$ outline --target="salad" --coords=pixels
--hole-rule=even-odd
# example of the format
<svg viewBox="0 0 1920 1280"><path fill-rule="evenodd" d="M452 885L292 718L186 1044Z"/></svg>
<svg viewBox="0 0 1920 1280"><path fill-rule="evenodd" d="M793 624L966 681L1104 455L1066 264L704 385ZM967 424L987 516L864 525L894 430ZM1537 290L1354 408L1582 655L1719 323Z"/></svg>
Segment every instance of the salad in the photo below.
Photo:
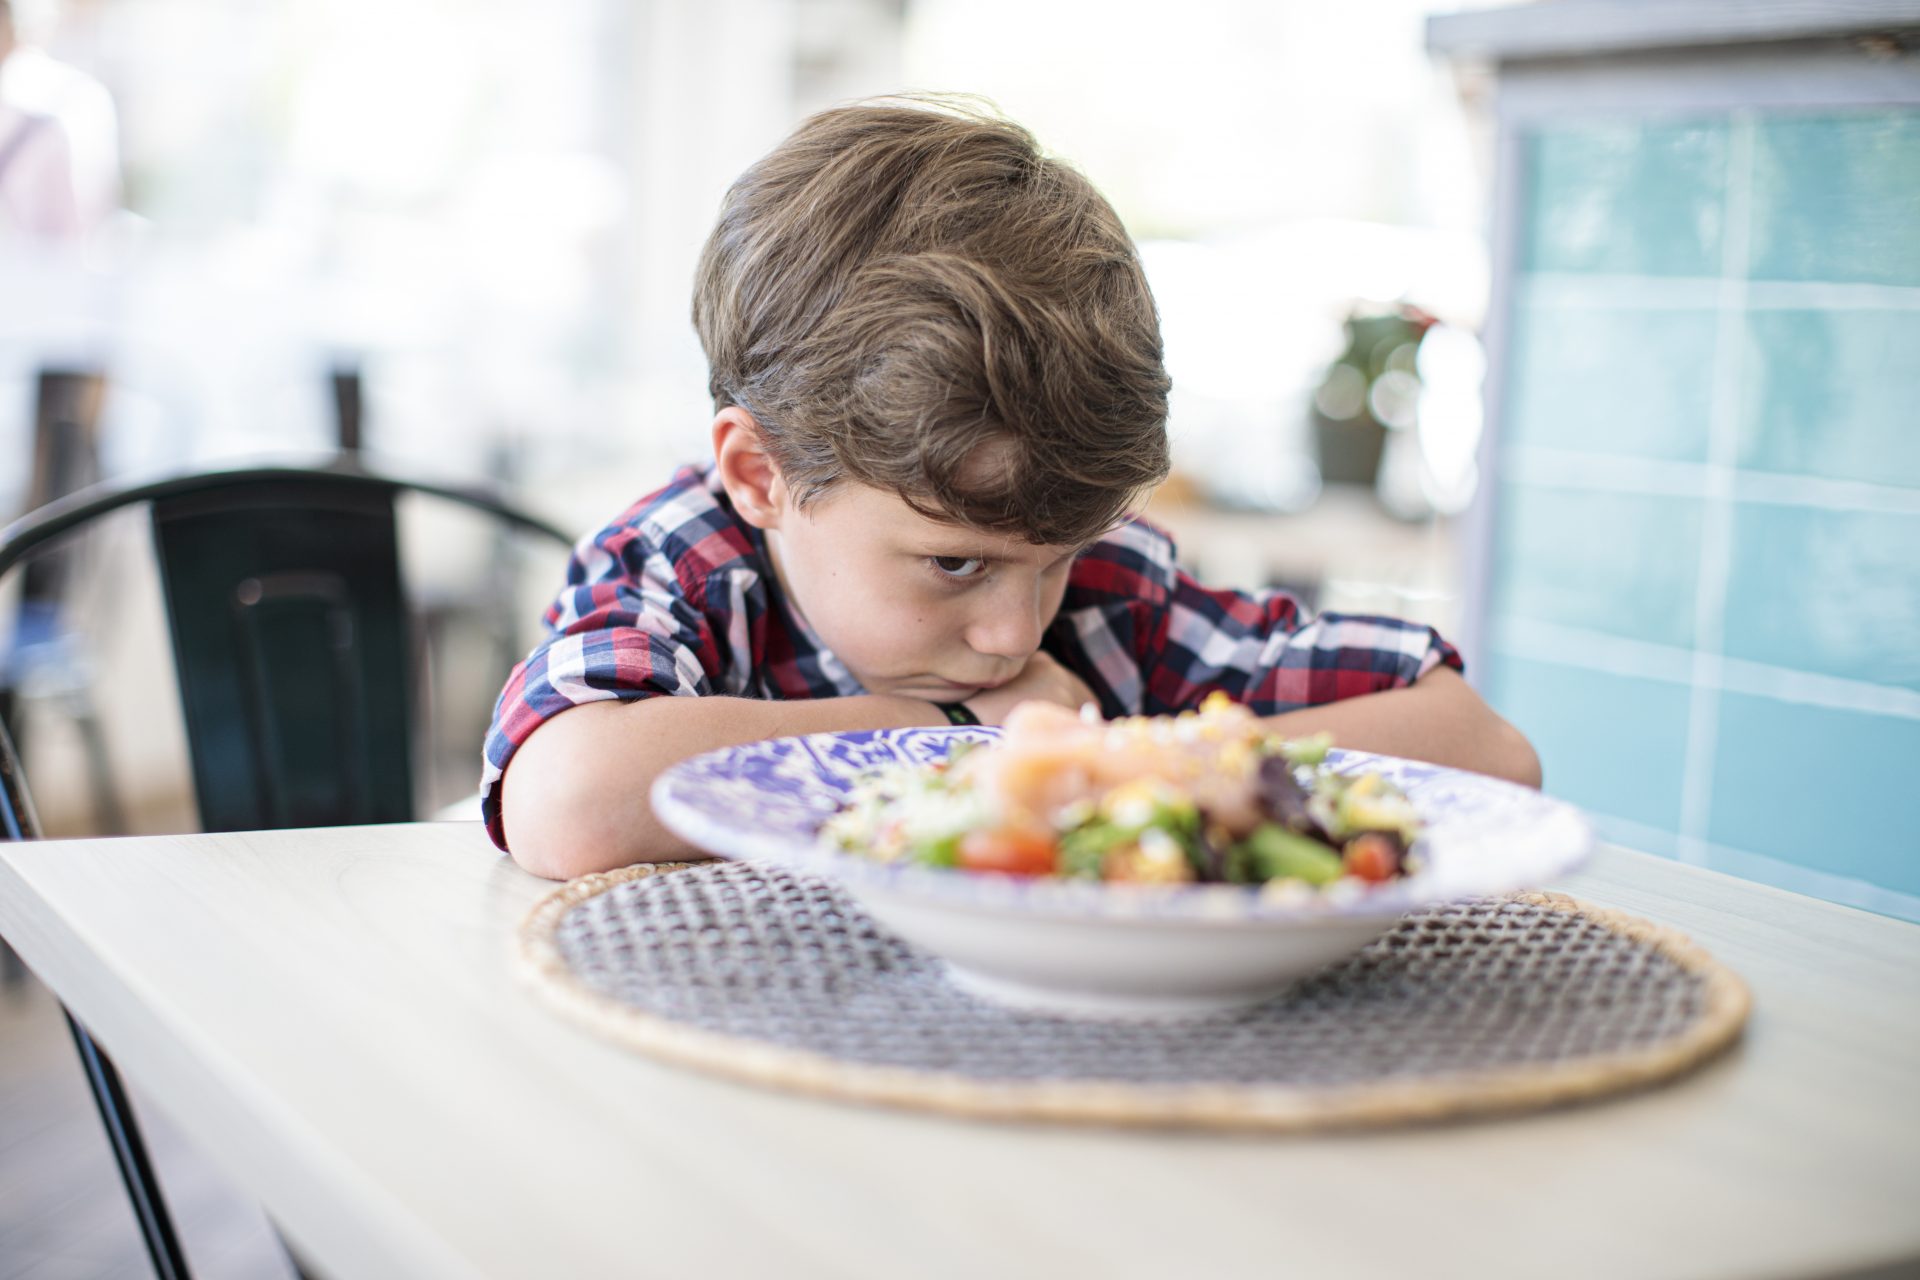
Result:
<svg viewBox="0 0 1920 1280"><path fill-rule="evenodd" d="M1025 703L1010 715L1000 741L990 745L959 744L942 763L881 769L856 781L843 808L823 824L820 837L836 849L879 860L1020 876L1052 876L1130 883L1229 883L1263 886L1282 895L1316 891L1351 881L1353 889L1402 877L1418 869L1421 821L1405 794L1379 773L1337 774L1327 766L1328 736L1290 741L1271 734L1251 712L1215 692L1195 712L1101 721L1090 706L1079 714L1049 704Z"/></svg>

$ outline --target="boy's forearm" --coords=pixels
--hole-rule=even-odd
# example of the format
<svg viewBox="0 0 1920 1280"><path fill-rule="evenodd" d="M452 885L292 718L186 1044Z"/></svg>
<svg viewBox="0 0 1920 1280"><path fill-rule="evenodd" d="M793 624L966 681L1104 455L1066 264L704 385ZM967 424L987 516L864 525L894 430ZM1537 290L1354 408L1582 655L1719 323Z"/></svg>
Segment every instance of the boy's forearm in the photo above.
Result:
<svg viewBox="0 0 1920 1280"><path fill-rule="evenodd" d="M1452 669L1439 668L1407 687L1267 717L1265 722L1277 732L1296 737L1324 731L1331 733L1337 746L1417 759L1492 775L1538 788L1541 782L1540 760L1524 736L1500 716Z"/></svg>
<svg viewBox="0 0 1920 1280"><path fill-rule="evenodd" d="M540 727L516 753L500 785L507 841L517 862L537 875L560 879L637 863L699 856L699 851L666 830L650 810L649 791L655 776L677 762L715 748L794 734L947 723L934 705L911 698L867 695L813 700L765 701L721 697L655 698L633 703L597 702L573 708ZM1288 737L1329 731L1339 746L1421 759L1539 786L1539 762L1529 743L1451 670L1441 668L1408 687L1268 717L1265 723Z"/></svg>
<svg viewBox="0 0 1920 1280"><path fill-rule="evenodd" d="M704 855L660 825L649 804L649 791L656 776L675 763L712 749L774 737L829 731L945 724L947 720L933 704L903 697L867 695L813 700L767 701L720 697L662 697L627 703L608 701L580 705L543 724L516 752L502 780L502 812L508 844L517 863L538 875L558 880L642 862L657 862Z"/></svg>

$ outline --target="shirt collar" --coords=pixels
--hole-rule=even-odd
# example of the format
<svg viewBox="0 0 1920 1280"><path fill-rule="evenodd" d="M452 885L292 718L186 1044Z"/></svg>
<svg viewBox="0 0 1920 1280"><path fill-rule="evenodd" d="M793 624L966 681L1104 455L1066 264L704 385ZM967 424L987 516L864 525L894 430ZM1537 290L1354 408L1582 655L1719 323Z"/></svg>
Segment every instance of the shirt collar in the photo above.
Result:
<svg viewBox="0 0 1920 1280"><path fill-rule="evenodd" d="M745 521L739 520L754 550L757 568L768 594L769 608L796 639L795 649L801 661L810 660L817 665L820 676L830 683L834 696L852 696L867 692L864 686L823 642L788 596L779 580L763 530Z"/></svg>

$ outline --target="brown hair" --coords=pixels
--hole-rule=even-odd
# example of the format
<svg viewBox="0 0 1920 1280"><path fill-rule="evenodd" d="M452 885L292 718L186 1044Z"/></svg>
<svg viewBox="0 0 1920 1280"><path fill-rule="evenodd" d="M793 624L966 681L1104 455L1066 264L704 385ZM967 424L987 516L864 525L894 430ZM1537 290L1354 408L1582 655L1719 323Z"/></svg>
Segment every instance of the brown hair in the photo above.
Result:
<svg viewBox="0 0 1920 1280"><path fill-rule="evenodd" d="M1167 389L1156 310L1134 247L1115 212L1080 173L1041 152L1030 133L979 104L948 98L906 98L864 103L817 113L733 184L699 263L692 316L708 358L715 408L738 405L755 416L770 454L803 507L845 478L897 493L921 514L1047 544L1072 545L1098 536L1167 471Z"/></svg>

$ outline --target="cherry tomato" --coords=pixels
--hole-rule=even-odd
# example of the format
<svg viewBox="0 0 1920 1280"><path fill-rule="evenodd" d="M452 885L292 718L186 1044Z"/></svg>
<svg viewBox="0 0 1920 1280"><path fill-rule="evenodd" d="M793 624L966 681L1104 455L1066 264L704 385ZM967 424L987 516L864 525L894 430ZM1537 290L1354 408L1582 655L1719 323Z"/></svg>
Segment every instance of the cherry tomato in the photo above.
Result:
<svg viewBox="0 0 1920 1280"><path fill-rule="evenodd" d="M1347 842L1344 849L1343 860L1346 871L1360 879L1371 882L1382 882L1395 878L1399 863L1399 851L1391 838L1375 833L1364 833Z"/></svg>
<svg viewBox="0 0 1920 1280"><path fill-rule="evenodd" d="M959 865L966 870L1026 876L1055 874L1058 850L1055 841L1045 834L1017 829L998 829L971 832L962 838L958 851Z"/></svg>

